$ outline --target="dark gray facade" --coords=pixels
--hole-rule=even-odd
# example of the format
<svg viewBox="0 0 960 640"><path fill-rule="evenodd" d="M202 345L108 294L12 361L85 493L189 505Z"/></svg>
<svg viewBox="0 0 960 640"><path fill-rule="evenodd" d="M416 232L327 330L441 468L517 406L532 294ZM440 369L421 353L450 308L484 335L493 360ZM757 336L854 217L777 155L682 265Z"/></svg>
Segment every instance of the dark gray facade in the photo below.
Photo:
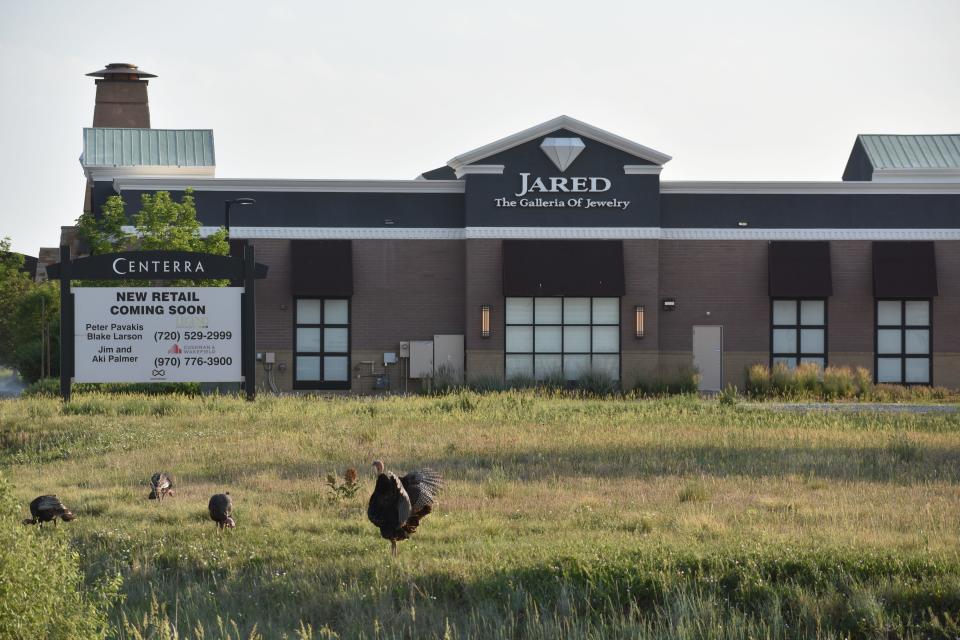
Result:
<svg viewBox="0 0 960 640"><path fill-rule="evenodd" d="M391 390L419 388L428 376L413 376L402 343L459 337L464 355L457 371L467 378L558 375L572 381L591 368L601 368L626 384L696 364L695 327L722 327L720 383L742 383L746 367L754 363L815 361L821 365L865 366L881 381L960 386L960 331L950 319L960 304L960 168L940 158L935 166L876 166L876 141L856 142L842 182L661 182L660 173L669 156L564 116L462 155L412 181L339 181L227 180L169 172L163 176L118 175L93 180L92 204L98 211L109 196L120 195L133 215L144 192L194 190L200 220L209 228L223 225L224 201L242 197L256 198L256 207L233 208L230 237L253 244L259 261L270 265L269 279L258 283L258 351L271 354L277 366L261 380L283 389ZM826 270L831 287L787 298L771 284L771 243L810 242L811 270ZM314 243L318 252L330 239L352 243L347 265L325 264L323 274L293 274L291 243ZM937 291L923 287L914 263L878 262L877 243L913 242L931 254ZM903 277L896 299L911 319L892 325L893 300L876 295L878 280L891 270ZM596 288L558 297L556 273L583 274ZM505 259L505 244L519 241L531 257ZM804 270L804 246L790 264ZM787 308L796 310L797 322L783 324ZM610 256L595 253L602 246L615 247ZM901 380L889 379L898 361ZM827 251L812 251L813 243L826 244ZM921 364L931 372L921 380ZM349 289L337 277L350 278Z"/></svg>

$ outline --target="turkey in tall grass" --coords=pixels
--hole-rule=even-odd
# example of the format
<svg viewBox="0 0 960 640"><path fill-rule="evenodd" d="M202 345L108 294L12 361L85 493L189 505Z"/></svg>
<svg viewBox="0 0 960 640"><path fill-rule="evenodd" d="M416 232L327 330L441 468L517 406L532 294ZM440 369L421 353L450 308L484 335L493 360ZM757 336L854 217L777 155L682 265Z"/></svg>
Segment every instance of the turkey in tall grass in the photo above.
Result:
<svg viewBox="0 0 960 640"><path fill-rule="evenodd" d="M379 528L382 537L391 541L391 550L394 558L397 554L397 542L408 539L416 530L422 519L431 513L443 483L442 477L435 471L428 469L417 470L400 477L386 470L382 461L377 460L372 463L377 475L375 488L368 505L368 519Z"/></svg>
<svg viewBox="0 0 960 640"><path fill-rule="evenodd" d="M152 488L148 497L151 500L155 499L161 501L166 497L175 495L173 488L173 478L168 472L159 472L152 475L150 483Z"/></svg>
<svg viewBox="0 0 960 640"><path fill-rule="evenodd" d="M43 495L37 497L30 503L29 507L32 517L23 520L23 524L28 525L40 524L41 529L45 522L53 521L56 527L57 517L68 523L77 517L68 509L67 509L59 497L55 495Z"/></svg>
<svg viewBox="0 0 960 640"><path fill-rule="evenodd" d="M208 506L210 518L217 523L218 529L221 533L224 528L234 528L236 525L232 515L233 504L229 492L220 494L216 494L211 497Z"/></svg>

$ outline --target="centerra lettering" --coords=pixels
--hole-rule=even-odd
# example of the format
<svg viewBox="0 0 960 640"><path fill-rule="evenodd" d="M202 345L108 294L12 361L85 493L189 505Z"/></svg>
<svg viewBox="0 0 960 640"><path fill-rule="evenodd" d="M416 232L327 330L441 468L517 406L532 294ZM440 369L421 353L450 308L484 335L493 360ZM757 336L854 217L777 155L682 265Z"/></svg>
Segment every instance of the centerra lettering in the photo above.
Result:
<svg viewBox="0 0 960 640"><path fill-rule="evenodd" d="M514 196L521 197L529 193L555 193L559 192L574 193L601 193L609 190L613 184L609 179L601 177L551 177L547 179L549 185L545 183L543 178L535 177L531 180L531 173L520 173L521 181L521 190Z"/></svg>
<svg viewBox="0 0 960 640"><path fill-rule="evenodd" d="M155 274L164 273L206 273L202 261L156 260L131 260L123 258L118 258L113 261L113 271L120 275L131 273Z"/></svg>

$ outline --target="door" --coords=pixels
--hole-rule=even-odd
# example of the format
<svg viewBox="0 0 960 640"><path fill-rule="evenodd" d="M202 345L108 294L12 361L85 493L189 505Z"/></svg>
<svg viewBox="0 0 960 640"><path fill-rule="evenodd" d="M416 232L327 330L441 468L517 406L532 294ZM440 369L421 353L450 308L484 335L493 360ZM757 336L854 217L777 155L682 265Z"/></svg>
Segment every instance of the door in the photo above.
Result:
<svg viewBox="0 0 960 640"><path fill-rule="evenodd" d="M693 326L693 352L694 366L699 370L700 376L699 390L704 391L720 391L722 387L722 326Z"/></svg>

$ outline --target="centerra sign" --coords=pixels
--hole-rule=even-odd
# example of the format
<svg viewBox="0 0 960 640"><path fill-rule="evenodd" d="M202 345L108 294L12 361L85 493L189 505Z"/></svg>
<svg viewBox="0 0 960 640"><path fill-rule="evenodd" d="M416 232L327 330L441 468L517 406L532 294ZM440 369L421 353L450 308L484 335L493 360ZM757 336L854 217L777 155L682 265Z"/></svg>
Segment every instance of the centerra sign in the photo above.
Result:
<svg viewBox="0 0 960 640"><path fill-rule="evenodd" d="M582 208L586 209L607 208L625 210L630 206L630 201L615 198L599 199L584 196L572 197L531 197L535 194L597 194L609 191L612 186L611 180L604 177L531 177L531 173L520 173L520 189L514 195L516 199L505 197L494 198L495 206L501 208L519 207L524 208Z"/></svg>
<svg viewBox="0 0 960 640"><path fill-rule="evenodd" d="M255 279L267 277L267 266L255 263L253 246L244 246L243 258L182 251L138 251L97 255L71 260L69 246L61 246L61 262L47 268L48 276L60 279L61 309L61 396L69 401L72 382L242 382L248 400L255 398ZM143 281L210 280L230 280L237 287L130 287L74 286L76 280L139 280Z"/></svg>

